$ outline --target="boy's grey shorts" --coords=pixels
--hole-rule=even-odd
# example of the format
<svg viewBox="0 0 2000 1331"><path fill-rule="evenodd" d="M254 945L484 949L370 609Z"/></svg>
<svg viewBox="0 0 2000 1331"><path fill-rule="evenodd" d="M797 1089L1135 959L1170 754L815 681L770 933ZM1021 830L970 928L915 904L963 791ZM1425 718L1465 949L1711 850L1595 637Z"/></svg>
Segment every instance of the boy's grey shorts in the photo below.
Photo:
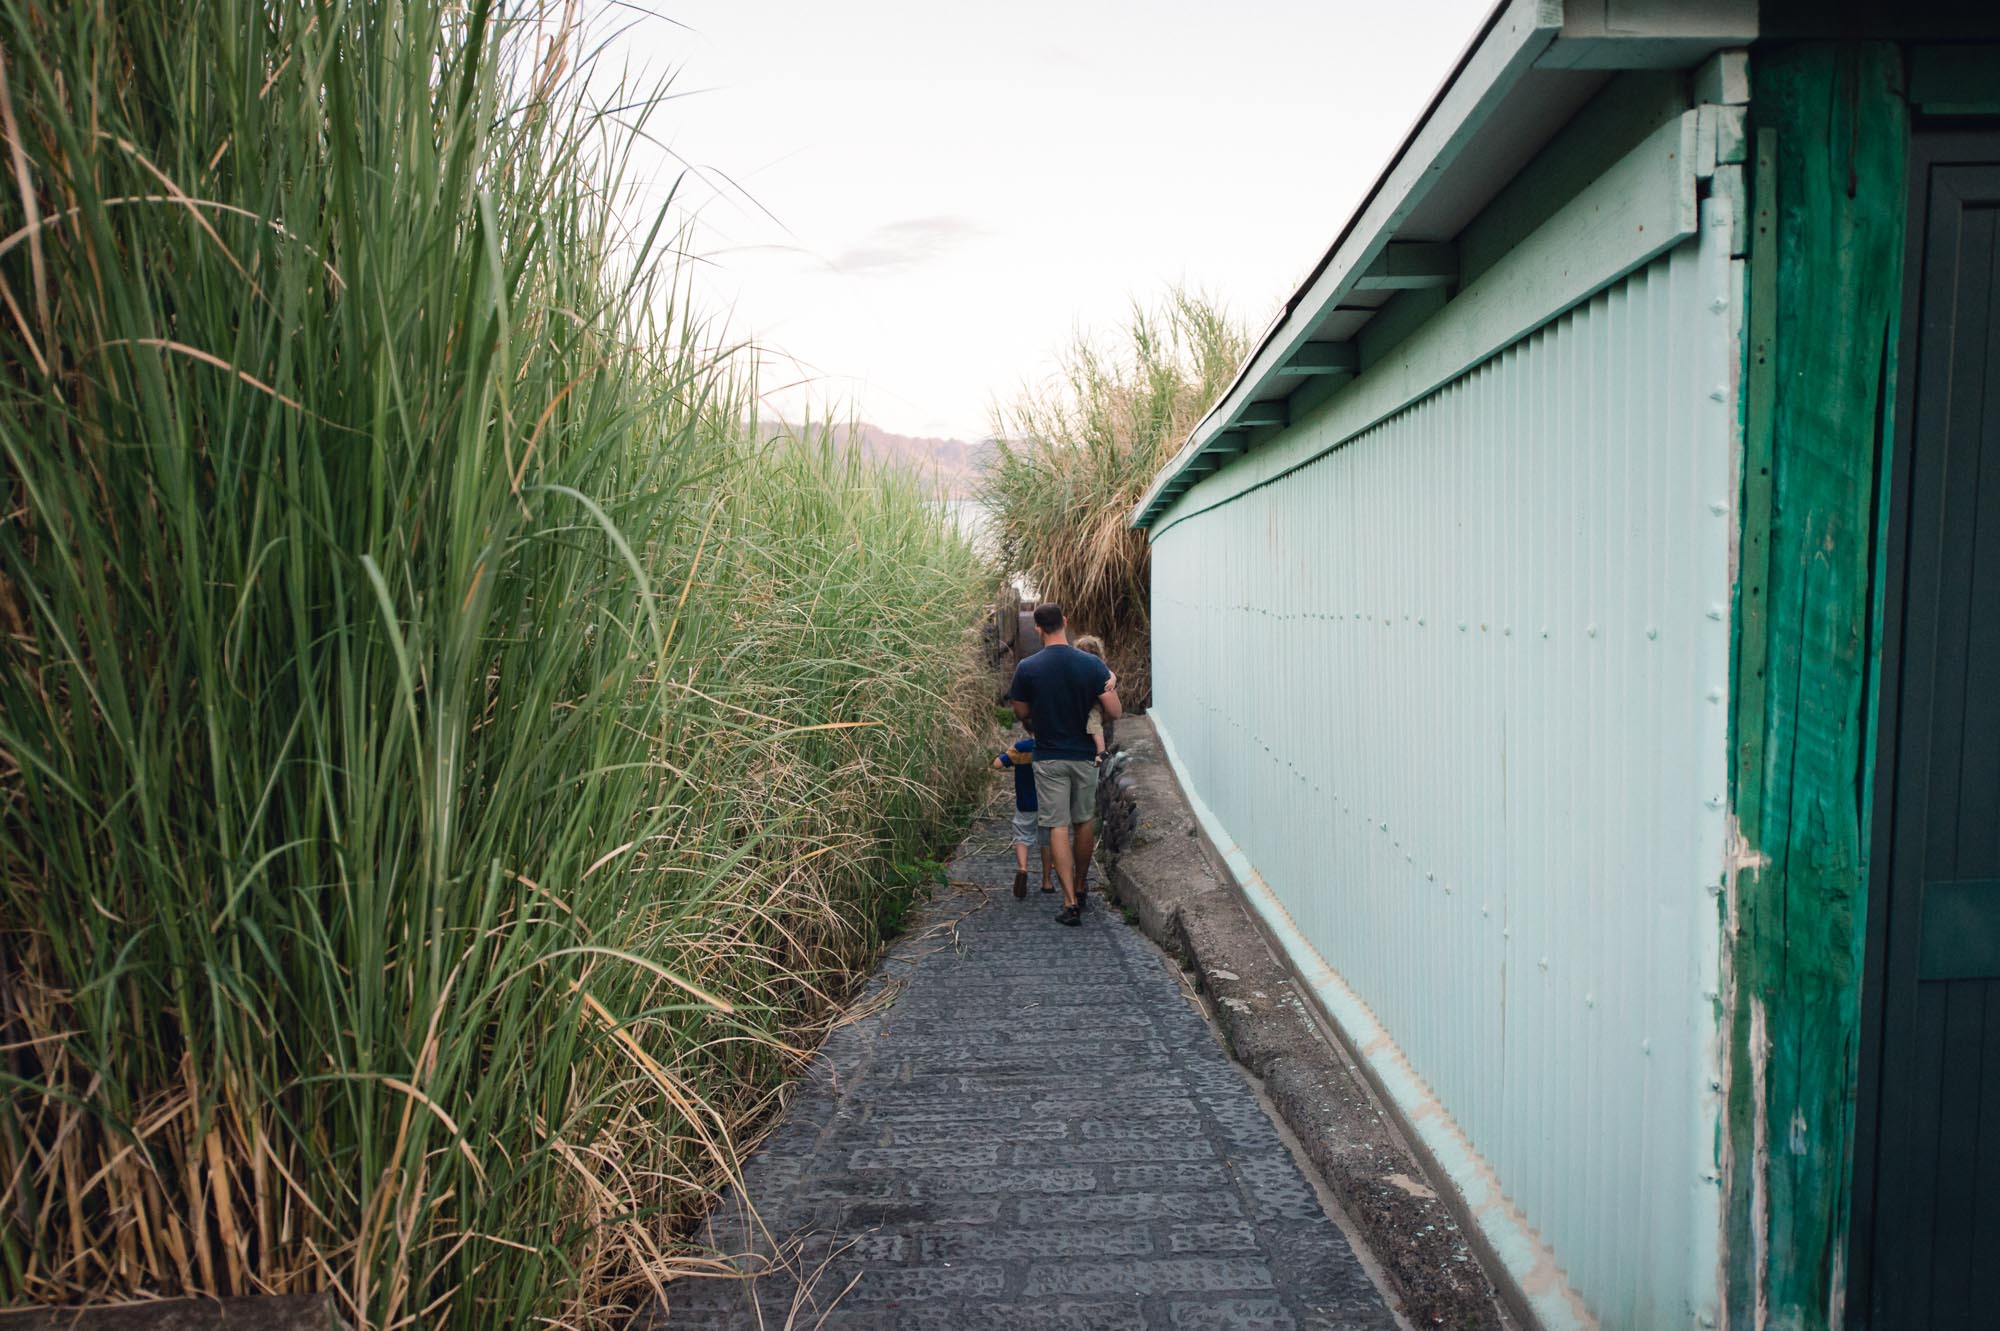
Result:
<svg viewBox="0 0 2000 1331"><path fill-rule="evenodd" d="M1016 845L1031 846L1038 844L1047 845L1049 838L1049 829L1038 826L1038 813L1034 811L1017 811L1012 816L1013 841Z"/></svg>

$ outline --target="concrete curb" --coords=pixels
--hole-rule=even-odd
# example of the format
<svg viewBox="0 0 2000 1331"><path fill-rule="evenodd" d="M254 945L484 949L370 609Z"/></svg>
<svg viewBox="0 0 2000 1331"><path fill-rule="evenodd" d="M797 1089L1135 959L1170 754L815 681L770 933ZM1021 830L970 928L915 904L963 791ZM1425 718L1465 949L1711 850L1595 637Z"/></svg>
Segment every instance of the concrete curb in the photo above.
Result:
<svg viewBox="0 0 2000 1331"><path fill-rule="evenodd" d="M1412 1325L1464 1331L1495 1331L1503 1325L1493 1284L1433 1178L1392 1121L1346 1050L1308 1000L1207 844L1165 758L1149 720L1142 717L1121 721L1118 748L1099 798L1108 891L1148 935L1182 961L1206 995L1231 1054L1263 1082L1266 1092L1380 1262Z"/></svg>
<svg viewBox="0 0 2000 1331"><path fill-rule="evenodd" d="M60 1308L0 1314L0 1331L344 1331L345 1323L337 1316L330 1296L323 1295L248 1297L222 1300L182 1299L94 1308Z"/></svg>

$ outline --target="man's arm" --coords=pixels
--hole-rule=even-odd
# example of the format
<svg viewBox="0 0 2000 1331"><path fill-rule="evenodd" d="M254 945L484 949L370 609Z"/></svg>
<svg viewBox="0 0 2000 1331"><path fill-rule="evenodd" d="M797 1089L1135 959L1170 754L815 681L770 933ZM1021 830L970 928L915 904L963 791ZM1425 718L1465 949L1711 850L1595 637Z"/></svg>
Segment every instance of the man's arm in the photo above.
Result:
<svg viewBox="0 0 2000 1331"><path fill-rule="evenodd" d="M1116 720L1122 716L1122 705L1114 684L1108 686L1098 697L1097 704L1102 709L1105 720Z"/></svg>
<svg viewBox="0 0 2000 1331"><path fill-rule="evenodd" d="M1027 699L1028 689L1021 665L1017 665L1010 681L1008 696L1009 703L1017 719L1025 721L1031 717L1031 708Z"/></svg>

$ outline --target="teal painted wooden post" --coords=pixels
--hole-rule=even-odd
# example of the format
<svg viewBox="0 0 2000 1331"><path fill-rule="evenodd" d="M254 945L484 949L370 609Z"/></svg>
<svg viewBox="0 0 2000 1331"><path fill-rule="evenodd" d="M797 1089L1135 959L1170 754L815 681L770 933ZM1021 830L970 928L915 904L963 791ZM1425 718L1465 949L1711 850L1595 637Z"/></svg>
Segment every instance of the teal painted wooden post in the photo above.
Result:
<svg viewBox="0 0 2000 1331"><path fill-rule="evenodd" d="M1750 448L1768 411L1771 467L1768 603L1761 643L1746 638L1738 651L1738 697L1764 699L1739 715L1737 808L1747 849L1768 861L1737 879L1730 1127L1731 1171L1749 1184L1732 1190L1734 1235L1751 1237L1762 1215L1769 1228L1729 1265L1731 1325L1752 1326L1761 1307L1768 1327L1812 1331L1827 1326L1843 1280L1867 858L1865 810L1878 464L1889 336L1900 296L1907 114L1900 92L1901 55L1893 46L1819 44L1773 51L1757 61L1753 110L1758 128L1775 130L1776 254L1754 253L1752 325L1770 328L1772 366L1766 380L1753 359Z"/></svg>

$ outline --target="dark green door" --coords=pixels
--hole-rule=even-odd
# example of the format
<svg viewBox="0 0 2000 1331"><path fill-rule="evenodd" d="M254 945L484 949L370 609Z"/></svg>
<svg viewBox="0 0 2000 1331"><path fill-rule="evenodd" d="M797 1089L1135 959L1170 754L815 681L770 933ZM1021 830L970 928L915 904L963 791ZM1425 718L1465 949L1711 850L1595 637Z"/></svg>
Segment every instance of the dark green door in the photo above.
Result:
<svg viewBox="0 0 2000 1331"><path fill-rule="evenodd" d="M2000 138L1959 135L1914 138L1901 388L1891 489L1865 1032L1851 1251L1855 1269L1850 1322L1878 1331L1942 1331L2000 1326L2000 1105Z"/></svg>

